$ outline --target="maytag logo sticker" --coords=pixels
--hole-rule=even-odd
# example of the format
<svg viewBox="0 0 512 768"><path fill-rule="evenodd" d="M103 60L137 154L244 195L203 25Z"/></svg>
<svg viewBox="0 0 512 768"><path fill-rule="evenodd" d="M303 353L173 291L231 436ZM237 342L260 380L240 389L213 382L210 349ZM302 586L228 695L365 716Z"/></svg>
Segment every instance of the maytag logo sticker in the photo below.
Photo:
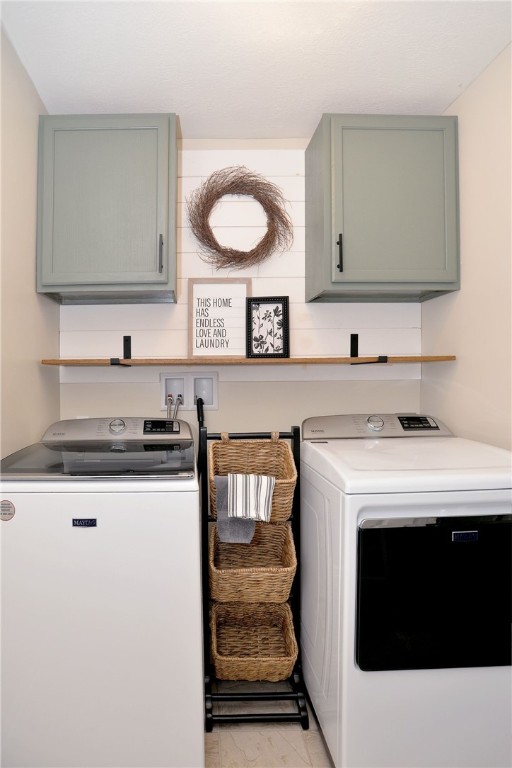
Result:
<svg viewBox="0 0 512 768"><path fill-rule="evenodd" d="M72 523L73 527L79 527L86 528L97 527L97 519L93 518L73 518Z"/></svg>
<svg viewBox="0 0 512 768"><path fill-rule="evenodd" d="M10 521L14 517L15 513L15 509L14 505L11 501L7 500L2 500L0 503L0 521Z"/></svg>

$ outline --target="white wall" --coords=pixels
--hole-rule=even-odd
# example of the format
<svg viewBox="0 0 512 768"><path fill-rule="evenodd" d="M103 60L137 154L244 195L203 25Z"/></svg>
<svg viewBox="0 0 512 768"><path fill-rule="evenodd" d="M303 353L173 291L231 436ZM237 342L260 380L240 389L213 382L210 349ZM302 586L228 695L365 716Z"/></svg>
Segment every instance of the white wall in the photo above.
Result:
<svg viewBox="0 0 512 768"><path fill-rule="evenodd" d="M511 367L512 344L511 225L511 52L510 45L453 104L446 114L458 115L459 125L461 270L461 291L422 304L422 348L424 354L448 352L457 354L457 362L448 366L423 365L421 388L421 409L438 415L460 435L508 448L512 448L512 390Z"/></svg>
<svg viewBox="0 0 512 768"><path fill-rule="evenodd" d="M58 372L40 366L39 359L58 355L59 331L59 308L55 303L35 293L36 200L38 115L46 110L11 45L2 32L1 46L2 120L2 182L1 339L1 442L0 455L5 455L39 439L48 425L59 417L59 393Z"/></svg>
<svg viewBox="0 0 512 768"><path fill-rule="evenodd" d="M304 304L304 151L307 141L291 141L184 142L180 153L178 221L178 303L174 305L96 306L66 306L61 308L61 357L122 357L122 336L132 335L132 357L186 357L188 344L188 279L195 277L251 277L253 296L287 295L290 302L290 356L349 356L350 332L359 332L359 355L420 354L420 305L414 304ZM418 410L420 365L373 366L319 365L280 366L222 366L222 358L215 369L219 374L219 410L206 413L209 429L230 431L286 429L312 415L344 412ZM238 271L215 270L198 256L198 245L188 225L184 201L213 171L233 165L243 165L277 184L283 191L294 226L294 243L288 253L276 254L259 267ZM174 370L161 367L61 368L61 406L63 418L99 415L161 415L159 373ZM259 204L240 198L222 203L212 215L211 222L219 242L247 251L267 230ZM195 423L195 412L187 411L182 416Z"/></svg>

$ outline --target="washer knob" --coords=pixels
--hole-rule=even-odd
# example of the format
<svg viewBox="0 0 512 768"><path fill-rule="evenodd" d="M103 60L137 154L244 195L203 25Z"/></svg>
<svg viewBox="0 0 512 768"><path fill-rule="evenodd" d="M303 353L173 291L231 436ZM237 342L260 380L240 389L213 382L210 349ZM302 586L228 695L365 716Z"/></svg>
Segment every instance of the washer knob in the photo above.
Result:
<svg viewBox="0 0 512 768"><path fill-rule="evenodd" d="M384 426L384 420L380 416L372 415L367 418L367 423L370 430L378 432L382 430Z"/></svg>
<svg viewBox="0 0 512 768"><path fill-rule="evenodd" d="M124 431L126 426L124 420L120 419L115 419L110 422L109 427L110 432L114 434L119 434Z"/></svg>

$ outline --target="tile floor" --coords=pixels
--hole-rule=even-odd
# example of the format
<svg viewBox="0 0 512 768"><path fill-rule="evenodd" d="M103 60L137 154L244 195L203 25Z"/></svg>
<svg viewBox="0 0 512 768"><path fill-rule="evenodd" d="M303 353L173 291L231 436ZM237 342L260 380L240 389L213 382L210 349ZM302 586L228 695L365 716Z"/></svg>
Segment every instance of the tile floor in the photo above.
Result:
<svg viewBox="0 0 512 768"><path fill-rule="evenodd" d="M214 726L212 733L205 734L206 760L206 768L279 768L283 766L290 768L331 768L332 764L314 716L310 713L310 730L304 731L299 723L239 724L222 724ZM215 704L219 713L228 714L233 711L254 712L275 711L277 707L281 711L296 711L295 705L290 702L266 703L233 703ZM283 690L283 683L246 683L218 682L219 690L257 690L266 691L276 689Z"/></svg>

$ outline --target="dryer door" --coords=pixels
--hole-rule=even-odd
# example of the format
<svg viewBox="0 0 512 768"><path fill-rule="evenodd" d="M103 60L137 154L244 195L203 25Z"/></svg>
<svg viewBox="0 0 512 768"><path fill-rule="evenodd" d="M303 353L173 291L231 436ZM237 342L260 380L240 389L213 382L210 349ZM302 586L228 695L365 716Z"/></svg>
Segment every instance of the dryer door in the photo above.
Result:
<svg viewBox="0 0 512 768"><path fill-rule="evenodd" d="M511 572L512 514L483 516L374 519L362 521L358 530L357 618L356 660L362 671L511 665Z"/></svg>

